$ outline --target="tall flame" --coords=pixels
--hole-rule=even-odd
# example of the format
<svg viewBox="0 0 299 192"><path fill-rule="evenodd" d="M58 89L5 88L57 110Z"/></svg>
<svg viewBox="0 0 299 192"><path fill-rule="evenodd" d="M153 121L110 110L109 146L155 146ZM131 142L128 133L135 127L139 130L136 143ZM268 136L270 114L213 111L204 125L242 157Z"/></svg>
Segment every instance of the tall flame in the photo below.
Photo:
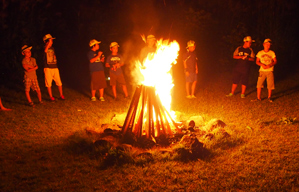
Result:
<svg viewBox="0 0 299 192"><path fill-rule="evenodd" d="M180 48L178 43L175 41L170 42L166 40L161 39L157 41L157 48L155 53L149 53L147 57L142 64L139 62L137 62L137 68L139 69L141 76L139 76L139 83L143 84L143 85L155 87L156 94L158 95L163 105L168 112L170 112L171 100L171 91L174 86L172 76L172 71L171 69L173 64L176 64L176 62Z"/></svg>

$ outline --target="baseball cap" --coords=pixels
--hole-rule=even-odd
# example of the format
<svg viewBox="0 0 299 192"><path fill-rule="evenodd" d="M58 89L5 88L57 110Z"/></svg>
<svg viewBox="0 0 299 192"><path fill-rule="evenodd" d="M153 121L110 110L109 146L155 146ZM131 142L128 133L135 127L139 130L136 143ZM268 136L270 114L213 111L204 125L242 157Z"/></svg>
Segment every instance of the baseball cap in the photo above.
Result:
<svg viewBox="0 0 299 192"><path fill-rule="evenodd" d="M255 42L255 40L252 40L251 36L247 36L242 40L245 42L252 41L250 42Z"/></svg>
<svg viewBox="0 0 299 192"><path fill-rule="evenodd" d="M154 35L148 35L147 38L147 40L151 40L152 39L156 40L156 39Z"/></svg>
<svg viewBox="0 0 299 192"><path fill-rule="evenodd" d="M90 39L89 46L91 47L96 44L100 44L101 42L102 41L98 41L94 39L92 39L91 41Z"/></svg>
<svg viewBox="0 0 299 192"><path fill-rule="evenodd" d="M270 45L272 41L270 41L272 40L268 38L264 40L264 43L270 43Z"/></svg>
<svg viewBox="0 0 299 192"><path fill-rule="evenodd" d="M46 34L43 38L43 41L46 41L48 39L55 39L57 38L53 38L50 34Z"/></svg>
<svg viewBox="0 0 299 192"><path fill-rule="evenodd" d="M115 46L119 47L119 46L117 42L113 42L110 44L110 48L111 48Z"/></svg>
<svg viewBox="0 0 299 192"><path fill-rule="evenodd" d="M23 52L28 49L31 50L32 49L32 45L30 48L28 45L25 45L21 48L22 52Z"/></svg>
<svg viewBox="0 0 299 192"><path fill-rule="evenodd" d="M187 42L187 47L185 48L188 48L192 46L195 46L195 41L191 40Z"/></svg>

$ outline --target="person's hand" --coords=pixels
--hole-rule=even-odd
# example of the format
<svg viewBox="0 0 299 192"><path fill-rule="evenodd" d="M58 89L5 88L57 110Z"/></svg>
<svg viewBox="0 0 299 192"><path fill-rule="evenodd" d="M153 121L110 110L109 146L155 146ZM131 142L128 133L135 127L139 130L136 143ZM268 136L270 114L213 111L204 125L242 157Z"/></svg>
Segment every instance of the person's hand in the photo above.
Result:
<svg viewBox="0 0 299 192"><path fill-rule="evenodd" d="M104 63L105 57L102 57L100 61Z"/></svg>
<svg viewBox="0 0 299 192"><path fill-rule="evenodd" d="M246 56L243 56L242 58L244 61L247 57L247 54Z"/></svg>
<svg viewBox="0 0 299 192"><path fill-rule="evenodd" d="M102 51L99 51L98 54L99 58L103 53Z"/></svg>

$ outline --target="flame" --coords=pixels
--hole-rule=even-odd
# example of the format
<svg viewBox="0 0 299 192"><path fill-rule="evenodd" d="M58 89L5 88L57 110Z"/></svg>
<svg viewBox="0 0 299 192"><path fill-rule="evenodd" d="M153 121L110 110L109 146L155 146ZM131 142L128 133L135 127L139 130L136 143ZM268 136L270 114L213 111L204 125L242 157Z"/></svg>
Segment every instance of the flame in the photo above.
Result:
<svg viewBox="0 0 299 192"><path fill-rule="evenodd" d="M144 85L149 86L155 87L155 91L161 100L162 104L165 108L171 115L174 119L174 112L171 112L170 107L171 109L171 91L174 86L172 76L172 67L176 62L180 48L178 43L175 41L170 42L166 40L161 39L157 41L157 48L155 53L149 53L142 65L138 60L136 64L137 68L140 73L139 79L139 83Z"/></svg>

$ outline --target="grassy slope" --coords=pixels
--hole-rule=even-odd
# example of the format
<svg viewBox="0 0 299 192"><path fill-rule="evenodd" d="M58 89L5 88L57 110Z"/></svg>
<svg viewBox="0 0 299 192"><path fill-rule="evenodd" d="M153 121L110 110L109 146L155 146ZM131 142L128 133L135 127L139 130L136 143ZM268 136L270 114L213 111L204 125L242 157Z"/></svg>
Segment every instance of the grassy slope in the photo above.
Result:
<svg viewBox="0 0 299 192"><path fill-rule="evenodd" d="M25 96L22 91L9 90L4 88L1 93L5 106L13 108L12 112L0 112L1 141L0 146L0 191L144 191L231 191L241 190L246 191L299 191L299 156L298 121L289 124L285 121L280 121L285 117L298 119L298 102L299 98L298 77L294 76L287 79L276 82L276 89L274 93L275 103L269 103L265 100L259 103L253 103L249 101L255 98L255 87L249 88L247 98L242 100L239 94L232 98L225 98L231 85L227 74L223 74L203 86L199 86L196 100L186 100L184 90L177 86L174 104L174 109L189 115L201 115L208 121L214 118L218 118L226 123L228 132L235 138L240 138L243 142L226 147L222 146L214 147L213 150L215 155L209 159L186 163L172 161L151 163L143 166L127 165L120 167L111 167L105 170L99 169L99 162L85 153L76 154L68 152L66 142L75 132L79 132L87 128L99 129L103 123L109 123L113 115L127 110L129 102L122 100L116 103L107 96L105 102L89 102L89 92L81 92L65 87L64 89L67 100L53 103L47 101L44 105L33 108L26 106ZM46 91L42 90L44 98L47 98ZM57 96L56 87L52 90ZM32 94L32 98L36 101L36 96ZM266 96L265 89L262 94Z"/></svg>

